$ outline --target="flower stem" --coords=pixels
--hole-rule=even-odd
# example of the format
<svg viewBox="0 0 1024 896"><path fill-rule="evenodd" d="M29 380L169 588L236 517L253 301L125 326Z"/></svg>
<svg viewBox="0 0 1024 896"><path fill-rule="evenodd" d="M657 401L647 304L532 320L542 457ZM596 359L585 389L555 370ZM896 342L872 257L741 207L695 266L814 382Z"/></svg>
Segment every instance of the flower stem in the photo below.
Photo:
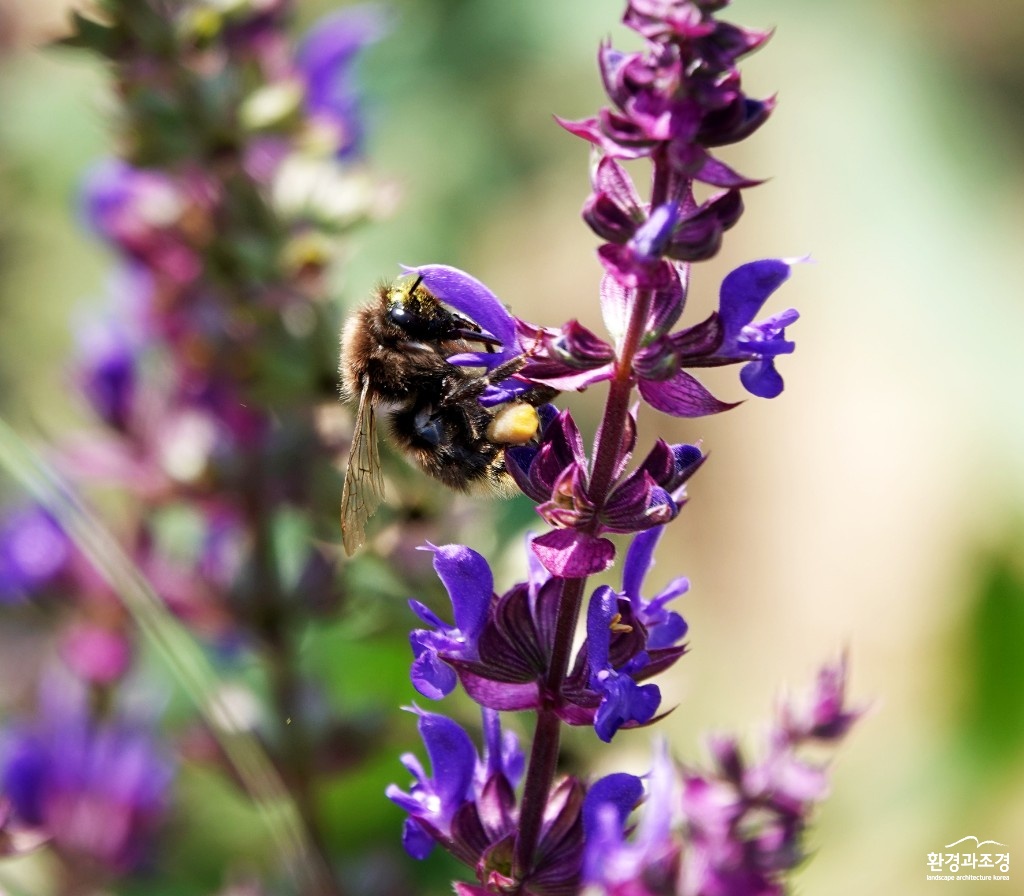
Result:
<svg viewBox="0 0 1024 896"><path fill-rule="evenodd" d="M523 795L513 861L513 877L522 884L530 872L542 825L544 812L557 768L561 722L552 707L559 704L569 666L572 647L587 580L583 578L563 579L557 616L554 643L543 686L544 707L538 713ZM616 471L624 449L623 435L626 431L634 384L631 361L641 345L654 296L654 289L638 290L620 348L601 423L596 438L587 492L596 511L589 525L596 532L601 511L614 485ZM669 168L660 157L655 157L652 193L652 207L664 202L670 190Z"/></svg>
<svg viewBox="0 0 1024 896"><path fill-rule="evenodd" d="M547 800L556 770L560 741L561 721L552 709L540 709L538 713L525 784L513 859L513 877L518 881L523 882L531 869L533 857L539 837Z"/></svg>

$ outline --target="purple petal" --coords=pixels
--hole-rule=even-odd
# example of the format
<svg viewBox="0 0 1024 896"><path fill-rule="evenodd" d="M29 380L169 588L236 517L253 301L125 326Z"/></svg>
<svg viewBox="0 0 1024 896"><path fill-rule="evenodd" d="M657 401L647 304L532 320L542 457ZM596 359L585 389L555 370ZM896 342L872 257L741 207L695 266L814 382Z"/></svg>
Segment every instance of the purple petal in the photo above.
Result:
<svg viewBox="0 0 1024 896"><path fill-rule="evenodd" d="M677 770L669 754L667 741L659 739L656 743L653 765L648 779L647 792L648 796L638 827L636 838L637 843L655 849L665 843L671 836L672 826L677 823L677 806L679 778Z"/></svg>
<svg viewBox="0 0 1024 896"><path fill-rule="evenodd" d="M502 732L499 713L492 709L484 707L482 711L483 728L485 737L486 779L501 772L512 787L516 786L523 772L525 760L519 745L518 739L512 731Z"/></svg>
<svg viewBox="0 0 1024 896"><path fill-rule="evenodd" d="M419 618L429 625L442 630L446 630L450 629L450 625L441 619L428 607L419 601L414 599L409 599L408 605Z"/></svg>
<svg viewBox="0 0 1024 896"><path fill-rule="evenodd" d="M533 384L517 377L513 377L502 381L500 384L487 386L479 399L479 403L485 407L491 407L514 400L524 393L530 390ZM482 362L479 366L490 366L490 361Z"/></svg>
<svg viewBox="0 0 1024 896"><path fill-rule="evenodd" d="M609 540L597 537L572 529L556 529L534 539L531 543L531 548L544 566L552 575L563 578L580 578L600 572L610 567L614 561L615 547Z"/></svg>
<svg viewBox="0 0 1024 896"><path fill-rule="evenodd" d="M613 773L594 782L588 790L583 807L583 821L586 838L597 830L597 813L603 806L612 806L616 812L620 829L624 825L629 815L641 799L644 793L643 783L639 777L625 773Z"/></svg>
<svg viewBox="0 0 1024 896"><path fill-rule="evenodd" d="M639 390L643 398L653 407L662 412L681 417L697 417L722 412L735 407L737 403L727 403L716 398L695 379L681 369L671 378L663 381L639 380Z"/></svg>
<svg viewBox="0 0 1024 896"><path fill-rule="evenodd" d="M609 273L627 287L633 289L645 288L662 289L668 287L675 275L673 266L670 262L635 251L631 245L623 245L603 244L598 250L599 259Z"/></svg>
<svg viewBox="0 0 1024 896"><path fill-rule="evenodd" d="M588 727L593 725L599 699L587 692L589 696L588 703L593 705L582 706L579 702L561 704L555 711L561 720L574 727ZM574 695L572 700L579 700L578 696Z"/></svg>
<svg viewBox="0 0 1024 896"><path fill-rule="evenodd" d="M493 593L493 576L486 560L478 553L462 545L433 546L428 544L424 549L434 552L434 568L449 594L453 607L456 626L470 643L475 642L484 623Z"/></svg>
<svg viewBox="0 0 1024 896"><path fill-rule="evenodd" d="M40 507L33 506L11 512L0 523L0 602L20 602L35 589L42 587L52 580L62 571L70 556L70 544L66 535L50 515Z"/></svg>
<svg viewBox="0 0 1024 896"><path fill-rule="evenodd" d="M659 611L668 603L688 593L690 589L690 580L684 576L673 578L668 585L653 598L649 602L645 602L644 608L646 611L655 612Z"/></svg>
<svg viewBox="0 0 1024 896"><path fill-rule="evenodd" d="M659 258L663 255L679 219L680 211L678 203L673 202L660 205L652 210L648 218L639 228L630 242L630 246L635 253L642 258L651 260Z"/></svg>
<svg viewBox="0 0 1024 896"><path fill-rule="evenodd" d="M764 181L753 179L740 174L722 162L709 155L695 176L697 180L716 186L726 188L745 188L755 186Z"/></svg>
<svg viewBox="0 0 1024 896"><path fill-rule="evenodd" d="M720 290L719 313L725 329L727 343L737 338L741 330L750 323L769 297L790 275L791 265L780 259L766 259L745 264L729 273L723 280Z"/></svg>
<svg viewBox="0 0 1024 896"><path fill-rule="evenodd" d="M673 646L685 636L688 630L688 625L681 615L673 611L666 611L659 622L648 626L648 633L647 646L651 651Z"/></svg>
<svg viewBox="0 0 1024 896"><path fill-rule="evenodd" d="M530 381L547 385L562 392L575 391L582 391L591 385L610 379L614 373L614 362L601 366L585 370L560 372L550 376L537 375L528 369L524 372L529 376ZM530 384L524 384L528 388Z"/></svg>
<svg viewBox="0 0 1024 896"><path fill-rule="evenodd" d="M757 397L769 399L779 396L784 388L784 381L775 368L773 357L760 360L752 361L743 367L740 372L740 380L746 390Z"/></svg>
<svg viewBox="0 0 1024 896"><path fill-rule="evenodd" d="M627 723L644 724L652 719L660 703L660 691L656 684L639 685L628 676L610 672L607 679L601 685L600 689L604 695L594 721L595 732L603 742L610 742L616 732Z"/></svg>
<svg viewBox="0 0 1024 896"><path fill-rule="evenodd" d="M718 312L713 312L704 321L672 334L668 339L672 351L684 366L700 366L704 359L718 350L724 339L724 327Z"/></svg>
<svg viewBox="0 0 1024 896"><path fill-rule="evenodd" d="M435 842L433 838L427 831L415 818L409 817L404 821L402 836L402 844L408 855L417 860L423 860L427 858L432 850Z"/></svg>
<svg viewBox="0 0 1024 896"><path fill-rule="evenodd" d="M638 225L644 218L644 213L640 207L639 200L624 170L609 156L604 156L599 166L593 192L585 202L582 214L584 220L598 236L610 242L624 243L633 237ZM616 165L611 177L607 176L610 165Z"/></svg>
<svg viewBox="0 0 1024 896"><path fill-rule="evenodd" d="M680 317L685 303L689 274L689 265L672 265L675 274L666 286L657 289L651 303L650 313L646 327L647 332L660 335L668 331Z"/></svg>
<svg viewBox="0 0 1024 896"><path fill-rule="evenodd" d="M615 203L624 209L639 212L641 203L639 195L628 172L612 158L605 156L598 163L593 179L594 191L607 193Z"/></svg>
<svg viewBox="0 0 1024 896"><path fill-rule="evenodd" d="M125 428L129 419L136 383L136 347L123 328L109 322L97 322L90 326L83 327L78 338L78 378L82 389L93 408L105 422L116 428Z"/></svg>
<svg viewBox="0 0 1024 896"><path fill-rule="evenodd" d="M439 700L451 693L457 684L457 677L454 669L442 661L436 652L431 650L426 650L418 655L411 666L410 677L417 692L430 699Z"/></svg>
<svg viewBox="0 0 1024 896"><path fill-rule="evenodd" d="M479 674L457 662L459 679L468 696L479 705L499 711L519 711L539 708L542 704L537 681L520 683L495 681Z"/></svg>
<svg viewBox="0 0 1024 896"><path fill-rule="evenodd" d="M605 585L596 589L589 602L586 622L588 661L593 671L609 668L609 656L612 620L618 612L618 597L610 587Z"/></svg>
<svg viewBox="0 0 1024 896"><path fill-rule="evenodd" d="M420 711L418 728L430 759L433 789L440 801L440 817L447 822L458 808L469 796L477 759L476 749L468 735L456 722L441 715Z"/></svg>
<svg viewBox="0 0 1024 896"><path fill-rule="evenodd" d="M648 571L653 565L653 553L664 531L663 527L657 527L635 535L628 549L623 567L623 593L635 603L639 603L643 581Z"/></svg>
<svg viewBox="0 0 1024 896"><path fill-rule="evenodd" d="M19 817L29 825L41 825L44 820L43 800L46 782L52 777L52 758L46 746L35 737L20 733L9 737L5 752L2 780L3 793L10 801Z"/></svg>
<svg viewBox="0 0 1024 896"><path fill-rule="evenodd" d="M439 299L475 322L502 344L504 350L488 355L488 366L492 367L522 352L518 340L514 318L491 291L480 281L457 268L441 265L426 265L405 269L420 274L426 287Z"/></svg>
<svg viewBox="0 0 1024 896"><path fill-rule="evenodd" d="M314 82L314 89L325 89L330 86L322 82L336 75L365 44L378 40L388 31L388 24L381 8L370 4L348 8L323 17L313 25L301 42L296 52L296 62L307 77Z"/></svg>
<svg viewBox="0 0 1024 896"><path fill-rule="evenodd" d="M600 145L603 140L603 136L598 125L598 120L594 118L577 121L573 121L554 116L557 123L571 133L592 143Z"/></svg>

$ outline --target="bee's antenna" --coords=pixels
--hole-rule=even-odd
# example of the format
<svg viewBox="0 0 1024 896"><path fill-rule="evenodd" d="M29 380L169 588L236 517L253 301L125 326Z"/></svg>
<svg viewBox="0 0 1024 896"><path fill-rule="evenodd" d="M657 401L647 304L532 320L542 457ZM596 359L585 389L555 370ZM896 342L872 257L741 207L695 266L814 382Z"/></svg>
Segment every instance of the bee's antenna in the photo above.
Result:
<svg viewBox="0 0 1024 896"><path fill-rule="evenodd" d="M423 275L419 274L417 278L408 290L411 295L418 287L422 283L423 279Z"/></svg>

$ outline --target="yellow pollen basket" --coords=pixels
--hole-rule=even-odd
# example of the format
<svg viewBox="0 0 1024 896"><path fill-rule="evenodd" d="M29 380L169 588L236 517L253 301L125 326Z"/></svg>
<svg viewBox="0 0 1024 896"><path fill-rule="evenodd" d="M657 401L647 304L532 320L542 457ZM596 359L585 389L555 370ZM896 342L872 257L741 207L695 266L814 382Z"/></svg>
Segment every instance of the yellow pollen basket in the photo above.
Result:
<svg viewBox="0 0 1024 896"><path fill-rule="evenodd" d="M540 423L537 410L529 404L518 402L502 407L495 415L487 429L486 436L491 443L502 445L523 445L534 439L539 429Z"/></svg>

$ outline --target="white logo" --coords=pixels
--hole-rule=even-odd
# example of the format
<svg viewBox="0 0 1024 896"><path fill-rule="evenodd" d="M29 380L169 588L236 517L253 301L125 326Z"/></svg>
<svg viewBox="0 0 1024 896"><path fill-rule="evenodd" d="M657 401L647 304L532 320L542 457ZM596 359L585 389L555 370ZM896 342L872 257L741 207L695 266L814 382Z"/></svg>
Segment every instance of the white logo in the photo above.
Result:
<svg viewBox="0 0 1024 896"><path fill-rule="evenodd" d="M927 854L926 860L929 872L926 876L926 880L965 880L976 881L1009 880L1010 854L1006 844L996 840L980 840L976 836L968 835L944 846L944 852L932 852ZM973 841L967 846L963 845Z"/></svg>

